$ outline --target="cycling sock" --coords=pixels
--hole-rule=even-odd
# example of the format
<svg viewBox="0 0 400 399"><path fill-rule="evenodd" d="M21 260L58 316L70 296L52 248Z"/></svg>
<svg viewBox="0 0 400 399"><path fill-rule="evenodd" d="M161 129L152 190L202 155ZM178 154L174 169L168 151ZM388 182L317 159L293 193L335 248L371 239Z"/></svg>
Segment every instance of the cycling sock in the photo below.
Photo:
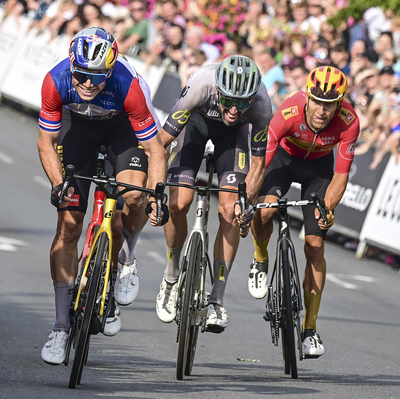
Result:
<svg viewBox="0 0 400 399"><path fill-rule="evenodd" d="M70 308L73 294L75 286L75 281L63 282L57 282L53 281L55 296L56 319L53 328L54 331L60 331L69 332L70 325L69 316Z"/></svg>
<svg viewBox="0 0 400 399"><path fill-rule="evenodd" d="M303 331L308 329L312 329L316 332L316 322L319 309L320 305L321 299L322 294L304 292L305 315L303 326Z"/></svg>
<svg viewBox="0 0 400 399"><path fill-rule="evenodd" d="M179 275L180 256L183 246L182 246L175 248L169 248L167 245L167 266L164 272L164 277L165 281L169 283L173 283L177 282Z"/></svg>
<svg viewBox="0 0 400 399"><path fill-rule="evenodd" d="M137 243L141 231L135 234L130 233L122 226L123 240L121 249L118 255L118 261L123 264L126 263L132 264L136 255L135 247Z"/></svg>
<svg viewBox="0 0 400 399"><path fill-rule="evenodd" d="M268 238L265 240L261 242L257 242L253 236L254 248L255 246L254 258L256 262L262 263L267 262L269 258L267 248L270 238Z"/></svg>
<svg viewBox="0 0 400 399"><path fill-rule="evenodd" d="M209 303L216 303L223 306L223 300L226 284L233 262L221 262L214 259L214 283L212 291L209 299Z"/></svg>

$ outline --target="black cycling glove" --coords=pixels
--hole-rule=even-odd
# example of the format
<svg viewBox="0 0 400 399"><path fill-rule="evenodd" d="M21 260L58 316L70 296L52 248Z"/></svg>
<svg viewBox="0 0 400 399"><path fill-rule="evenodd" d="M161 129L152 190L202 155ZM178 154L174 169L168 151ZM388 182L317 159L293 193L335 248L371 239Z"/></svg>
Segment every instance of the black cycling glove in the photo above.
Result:
<svg viewBox="0 0 400 399"><path fill-rule="evenodd" d="M61 192L63 185L63 183L60 183L60 184L52 188L51 193L51 204L55 206L57 209L59 206L59 193Z"/></svg>
<svg viewBox="0 0 400 399"><path fill-rule="evenodd" d="M161 221L161 225L163 225L168 222L169 218L169 210L167 205L163 203L161 205L161 211L163 212L163 216ZM153 210L151 205L156 202L154 201L149 201L146 207L146 208L145 212L148 218L152 211Z"/></svg>
<svg viewBox="0 0 400 399"><path fill-rule="evenodd" d="M245 205L245 209L247 212L245 223L246 224L250 223L253 219L255 212L256 209L254 205L246 203ZM236 206L236 204L240 205L240 201L238 199L236 202L235 200L234 206Z"/></svg>

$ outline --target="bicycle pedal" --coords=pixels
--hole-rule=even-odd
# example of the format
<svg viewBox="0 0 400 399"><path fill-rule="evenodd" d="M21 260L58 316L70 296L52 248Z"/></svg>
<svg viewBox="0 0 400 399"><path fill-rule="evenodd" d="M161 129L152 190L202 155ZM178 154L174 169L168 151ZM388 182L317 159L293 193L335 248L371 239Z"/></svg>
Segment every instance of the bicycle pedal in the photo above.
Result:
<svg viewBox="0 0 400 399"><path fill-rule="evenodd" d="M208 325L207 327L206 325L205 331L208 332L219 334L223 332L225 329L225 328L220 326L214 325Z"/></svg>

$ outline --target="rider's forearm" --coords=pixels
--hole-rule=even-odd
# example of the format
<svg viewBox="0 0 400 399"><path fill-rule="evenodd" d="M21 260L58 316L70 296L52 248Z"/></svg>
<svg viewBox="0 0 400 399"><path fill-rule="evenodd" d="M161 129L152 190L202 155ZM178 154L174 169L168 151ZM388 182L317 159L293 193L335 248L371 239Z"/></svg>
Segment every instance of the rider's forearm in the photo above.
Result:
<svg viewBox="0 0 400 399"><path fill-rule="evenodd" d="M50 134L45 132L40 129L39 138L37 143L40 161L41 161L43 168L51 183L52 187L54 187L63 182L62 164L57 152L57 140L58 134Z"/></svg>
<svg viewBox="0 0 400 399"><path fill-rule="evenodd" d="M158 182L162 182L165 183L166 175L166 160L164 147L162 146L161 141L158 135L153 139L152 138L152 143L143 143L143 147L148 158L148 180L147 187L154 190Z"/></svg>
<svg viewBox="0 0 400 399"><path fill-rule="evenodd" d="M335 173L333 177L331 182L328 187L324 198L326 207L330 210L333 210L338 204L343 196L345 192L348 180L348 174Z"/></svg>
<svg viewBox="0 0 400 399"><path fill-rule="evenodd" d="M265 173L265 157L257 157L253 156L251 164L249 171L245 180L246 184L247 198L247 203L253 204L257 197L263 181Z"/></svg>

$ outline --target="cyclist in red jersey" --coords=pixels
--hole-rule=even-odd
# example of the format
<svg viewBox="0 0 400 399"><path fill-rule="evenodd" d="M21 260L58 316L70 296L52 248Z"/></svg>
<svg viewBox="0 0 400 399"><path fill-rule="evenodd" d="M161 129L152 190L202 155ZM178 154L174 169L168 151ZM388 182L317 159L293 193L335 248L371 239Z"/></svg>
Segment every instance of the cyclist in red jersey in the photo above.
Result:
<svg viewBox="0 0 400 399"><path fill-rule="evenodd" d="M313 358L321 356L324 352L322 342L316 331L316 322L326 275L326 262L324 256L324 239L327 231L333 224L333 212L345 192L354 155L355 144L359 134L359 120L352 106L344 100L347 89L347 81L345 75L338 69L326 66L311 70L306 83L306 92L300 91L296 92L284 101L273 117L269 129L266 156L266 175L257 202L275 202L286 194L292 182L301 183L301 199L311 199L311 193L315 192L323 199L328 210L328 226L325 226L316 209L312 206L303 207L303 213L305 229L305 247L306 265L303 283L305 308L305 317L303 325L303 346L306 357ZM253 220L252 231L255 250L247 287L254 298L264 298L267 292L268 253L267 247L273 228L272 218L277 209L267 209L257 212ZM337 144L338 150L335 164L333 150Z"/></svg>

